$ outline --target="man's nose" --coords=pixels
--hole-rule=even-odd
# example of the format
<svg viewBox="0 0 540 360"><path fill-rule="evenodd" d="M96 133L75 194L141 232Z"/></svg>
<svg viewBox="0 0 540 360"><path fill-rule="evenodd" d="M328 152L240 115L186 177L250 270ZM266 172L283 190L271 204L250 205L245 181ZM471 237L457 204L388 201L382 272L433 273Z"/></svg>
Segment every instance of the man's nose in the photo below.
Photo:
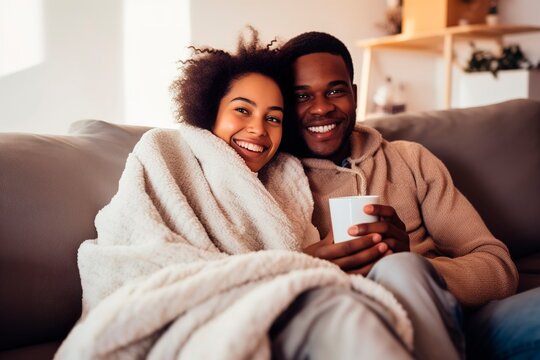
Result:
<svg viewBox="0 0 540 360"><path fill-rule="evenodd" d="M326 97L322 96L320 96L315 98L310 109L311 116L312 115L319 116L323 116L335 110L335 105L329 101Z"/></svg>

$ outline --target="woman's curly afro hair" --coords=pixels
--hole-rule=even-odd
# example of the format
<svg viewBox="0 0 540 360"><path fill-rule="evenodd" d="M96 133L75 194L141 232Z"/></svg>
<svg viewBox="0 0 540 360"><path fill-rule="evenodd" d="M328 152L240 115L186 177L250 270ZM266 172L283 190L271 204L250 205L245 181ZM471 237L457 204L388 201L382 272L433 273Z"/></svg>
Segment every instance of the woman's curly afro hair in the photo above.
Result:
<svg viewBox="0 0 540 360"><path fill-rule="evenodd" d="M283 94L286 87L285 81L287 77L280 71L278 51L271 48L275 40L265 46L260 45L258 33L254 28L248 27L252 34L251 41L246 43L243 36L239 37L237 52L233 54L225 51L208 48L202 48L190 47L194 53L191 59L185 61L181 61L183 74L171 84L171 90L176 107L176 117L178 122L185 122L191 125L211 131L215 123L220 101L230 89L232 82L249 73L258 73L266 76L276 81Z"/></svg>

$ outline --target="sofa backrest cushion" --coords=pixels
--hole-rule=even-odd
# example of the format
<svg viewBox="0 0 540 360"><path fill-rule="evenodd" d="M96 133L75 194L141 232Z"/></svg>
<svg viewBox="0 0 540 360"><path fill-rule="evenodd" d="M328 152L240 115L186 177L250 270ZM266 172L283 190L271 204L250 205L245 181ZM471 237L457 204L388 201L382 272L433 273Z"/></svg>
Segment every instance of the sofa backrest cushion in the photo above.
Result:
<svg viewBox="0 0 540 360"><path fill-rule="evenodd" d="M540 252L540 102L521 99L481 107L398 115L369 120L364 123L378 129L387 140L403 139L421 143L443 161L448 168L456 185L475 206L494 235L506 243L515 259L525 255Z"/></svg>
<svg viewBox="0 0 540 360"><path fill-rule="evenodd" d="M63 339L81 314L81 287L76 261L77 248L82 241L96 237L94 219L99 209L106 205L114 194L128 154L144 132L150 128L134 126L118 125L92 120L76 122L71 129L72 134L64 136L0 133L0 322L3 328L0 349L8 349L29 344Z"/></svg>

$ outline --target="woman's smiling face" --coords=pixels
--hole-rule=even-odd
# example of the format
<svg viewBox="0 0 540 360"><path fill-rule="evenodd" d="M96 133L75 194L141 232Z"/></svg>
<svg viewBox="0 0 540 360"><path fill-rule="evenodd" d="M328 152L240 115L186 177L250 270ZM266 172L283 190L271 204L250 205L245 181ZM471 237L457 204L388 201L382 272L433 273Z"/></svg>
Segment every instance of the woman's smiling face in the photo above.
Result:
<svg viewBox="0 0 540 360"><path fill-rule="evenodd" d="M257 172L273 158L280 144L282 135L282 123L284 114L283 107L283 98L280 90L275 81L264 75L257 73L248 73L239 78L232 81L230 89L221 100L219 106L215 123L212 130L214 134L226 142L241 156L252 171Z"/></svg>

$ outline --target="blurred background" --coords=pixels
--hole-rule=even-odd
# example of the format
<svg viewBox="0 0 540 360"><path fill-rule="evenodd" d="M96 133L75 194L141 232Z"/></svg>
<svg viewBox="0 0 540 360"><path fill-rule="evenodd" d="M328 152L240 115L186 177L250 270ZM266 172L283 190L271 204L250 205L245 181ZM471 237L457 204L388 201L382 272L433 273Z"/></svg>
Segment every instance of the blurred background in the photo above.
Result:
<svg viewBox="0 0 540 360"><path fill-rule="evenodd" d="M20 131L24 132L65 133L70 123L80 119L98 119L113 122L169 127L174 125L174 113L168 86L179 73L177 60L189 58L188 45L206 46L234 50L239 33L249 24L258 29L262 40L269 43L275 37L286 40L303 32L314 30L328 32L343 40L351 51L355 64L355 81L359 83L363 48L355 44L360 40L390 35L383 25L390 0L340 0L331 2L318 0L284 0L262 1L238 0L221 1L213 0L0 0L0 132ZM373 59L370 98L390 72L395 80L405 85L408 111L439 109L443 107L441 60L437 54L386 51ZM499 0L498 5L498 21L502 23L540 26L540 0ZM509 36L509 41L517 42L532 62L540 62L540 32Z"/></svg>

